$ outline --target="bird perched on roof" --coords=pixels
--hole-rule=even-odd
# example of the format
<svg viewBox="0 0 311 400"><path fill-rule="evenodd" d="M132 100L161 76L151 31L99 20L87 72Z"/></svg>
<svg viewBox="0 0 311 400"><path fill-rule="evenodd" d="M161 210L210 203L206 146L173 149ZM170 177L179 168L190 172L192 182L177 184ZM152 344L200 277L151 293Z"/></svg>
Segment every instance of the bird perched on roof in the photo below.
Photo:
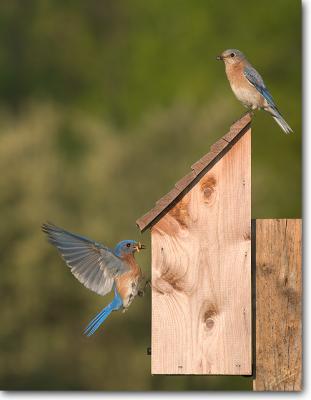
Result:
<svg viewBox="0 0 311 400"><path fill-rule="evenodd" d="M261 76L252 66L247 60L245 56L241 51L234 49L228 49L216 58L219 60L223 60L225 65L226 74L233 92L239 101L241 101L244 106L252 110L259 109L263 109L271 114L272 116L285 133L293 132L291 128L283 118L266 86Z"/></svg>
<svg viewBox="0 0 311 400"><path fill-rule="evenodd" d="M82 236L67 231L52 224L42 224L42 231L47 235L49 242L56 247L73 274L84 286L100 295L104 296L113 289L115 294L112 302L96 315L83 332L88 336L92 335L113 311L119 310L121 308L125 311L139 292L140 285L142 281L143 277L141 270L135 260L134 255L135 252L146 247L140 243L133 240L124 240L118 243L113 250L99 243Z"/></svg>

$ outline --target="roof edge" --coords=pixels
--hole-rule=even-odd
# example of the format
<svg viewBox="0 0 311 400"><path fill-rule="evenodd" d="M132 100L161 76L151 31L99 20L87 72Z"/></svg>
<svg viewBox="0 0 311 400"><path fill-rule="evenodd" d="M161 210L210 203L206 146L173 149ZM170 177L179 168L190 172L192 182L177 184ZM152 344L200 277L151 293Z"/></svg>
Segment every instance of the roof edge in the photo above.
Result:
<svg viewBox="0 0 311 400"><path fill-rule="evenodd" d="M153 225L168 211L165 211L178 201L193 184L224 156L227 152L249 129L252 119L251 113L248 112L232 124L229 131L211 146L209 152L191 166L191 171L177 182L171 190L157 201L155 205L152 209L136 220L136 224L142 233L149 227Z"/></svg>

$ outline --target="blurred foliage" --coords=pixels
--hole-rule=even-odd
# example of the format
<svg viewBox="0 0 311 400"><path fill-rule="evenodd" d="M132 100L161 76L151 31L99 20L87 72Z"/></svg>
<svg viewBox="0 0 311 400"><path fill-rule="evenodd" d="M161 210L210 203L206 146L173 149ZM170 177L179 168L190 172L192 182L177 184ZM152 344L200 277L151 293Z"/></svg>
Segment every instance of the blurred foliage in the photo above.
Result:
<svg viewBox="0 0 311 400"><path fill-rule="evenodd" d="M190 165L208 151L211 144L227 131L230 124L245 111L231 93L222 64L215 61L216 55L227 47L241 48L262 74L276 101L295 133L286 137L269 115L259 111L254 117L252 136L253 167L252 175L253 217L301 217L301 3L288 0L249 2L238 0L233 2L198 0L189 1L133 0L129 2L118 0L101 1L11 0L0 3L0 235L1 281L0 387L4 389L163 390L250 389L252 380L240 377L151 376L146 348L150 345L150 294L136 300L125 314L113 314L97 335L89 339L80 334L87 323L108 301L83 288L71 275L54 249L47 244L40 230L40 224L47 220L110 245L124 238L140 238L134 221L145 212L189 170ZM150 255L147 251L136 256L146 274L150 274ZM148 245L150 238L147 232L142 239Z"/></svg>

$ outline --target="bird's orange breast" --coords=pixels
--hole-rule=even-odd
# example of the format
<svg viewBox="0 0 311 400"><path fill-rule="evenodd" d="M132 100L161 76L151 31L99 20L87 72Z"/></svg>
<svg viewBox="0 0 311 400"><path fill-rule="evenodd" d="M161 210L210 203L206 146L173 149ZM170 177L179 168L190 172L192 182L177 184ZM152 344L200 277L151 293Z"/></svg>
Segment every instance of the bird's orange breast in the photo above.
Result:
<svg viewBox="0 0 311 400"><path fill-rule="evenodd" d="M226 73L232 90L237 98L245 105L251 108L259 108L263 107L265 102L263 97L251 83L247 79L244 75L244 63L241 62L237 64L226 64Z"/></svg>
<svg viewBox="0 0 311 400"><path fill-rule="evenodd" d="M131 255L126 255L121 258L127 263L129 267L129 271L122 274L115 279L117 289L123 301L127 298L129 294L132 290L133 285L137 286L141 277L142 277L142 272L133 255L129 254Z"/></svg>

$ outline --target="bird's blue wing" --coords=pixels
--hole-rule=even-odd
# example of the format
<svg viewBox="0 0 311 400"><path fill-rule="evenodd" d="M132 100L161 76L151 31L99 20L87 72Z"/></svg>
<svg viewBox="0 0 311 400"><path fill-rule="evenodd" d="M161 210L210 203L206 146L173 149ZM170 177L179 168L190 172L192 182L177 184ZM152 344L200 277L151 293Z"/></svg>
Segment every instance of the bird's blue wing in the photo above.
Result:
<svg viewBox="0 0 311 400"><path fill-rule="evenodd" d="M52 224L42 224L42 231L47 234L49 242L57 248L74 276L87 288L101 295L104 295L111 291L116 276L128 271L128 267L121 259L114 255L112 251L106 247L85 237L75 234L69 232Z"/></svg>
<svg viewBox="0 0 311 400"><path fill-rule="evenodd" d="M245 66L244 69L244 75L247 79L261 94L267 101L270 106L276 109L276 106L272 97L265 85L263 80L259 73L252 67L250 66Z"/></svg>

